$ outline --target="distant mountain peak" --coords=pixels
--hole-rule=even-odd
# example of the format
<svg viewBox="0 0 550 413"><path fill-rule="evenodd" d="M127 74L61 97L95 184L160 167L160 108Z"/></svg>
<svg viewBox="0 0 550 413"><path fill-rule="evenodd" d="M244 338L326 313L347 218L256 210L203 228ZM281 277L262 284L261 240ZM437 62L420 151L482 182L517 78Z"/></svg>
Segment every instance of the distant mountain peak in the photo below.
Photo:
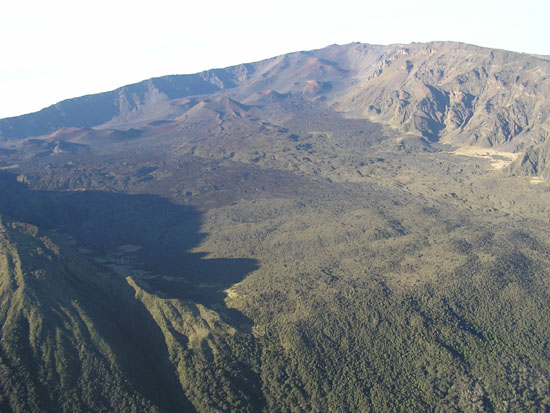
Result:
<svg viewBox="0 0 550 413"><path fill-rule="evenodd" d="M182 98L199 98L203 103L192 111L202 108L239 117L249 104L266 104L267 99L281 99L291 95L319 102L347 115L386 124L405 132L420 135L432 141L440 141L458 146L475 145L500 148L517 152L538 144L550 137L550 104L546 98L550 93L550 61L530 55L480 47L457 42L436 41L427 43L398 44L383 46L355 43L331 46L313 51L292 53L259 62L206 71L192 75L165 76L122 87L113 91L66 100L35 113L0 120L0 139L11 140L50 135L61 129L64 136L78 132L64 128L128 128L159 120L193 118L200 115L189 113L187 117L175 108L181 107Z"/></svg>

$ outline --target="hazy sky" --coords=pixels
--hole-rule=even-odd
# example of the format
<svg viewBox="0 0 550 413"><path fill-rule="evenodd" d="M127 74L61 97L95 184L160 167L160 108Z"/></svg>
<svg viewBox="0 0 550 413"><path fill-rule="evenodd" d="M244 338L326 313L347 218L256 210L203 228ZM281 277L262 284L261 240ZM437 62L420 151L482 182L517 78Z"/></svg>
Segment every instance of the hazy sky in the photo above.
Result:
<svg viewBox="0 0 550 413"><path fill-rule="evenodd" d="M427 0L379 0L375 2L350 0L315 1L283 0L265 2L248 0L145 1L109 0L80 1L70 0L4 0L0 6L0 118L35 111L64 99L109 90L151 77L172 74L192 73L211 68L259 60L292 51L313 49L336 43L343 44L357 41L375 44L405 43L439 40L451 40L523 52L550 55L550 1L463 0L459 3Z"/></svg>

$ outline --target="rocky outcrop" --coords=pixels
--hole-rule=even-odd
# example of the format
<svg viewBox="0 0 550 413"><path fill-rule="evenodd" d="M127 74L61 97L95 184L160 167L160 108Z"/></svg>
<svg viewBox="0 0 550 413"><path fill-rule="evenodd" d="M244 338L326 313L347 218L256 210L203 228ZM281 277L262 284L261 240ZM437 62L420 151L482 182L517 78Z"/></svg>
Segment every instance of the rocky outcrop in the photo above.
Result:
<svg viewBox="0 0 550 413"><path fill-rule="evenodd" d="M436 42L405 45L376 46L363 44L335 45L313 51L292 53L254 63L207 71L197 74L155 78L109 92L66 100L36 113L0 120L0 140L17 140L33 136L44 136L66 127L89 128L128 128L151 121L181 119L190 104L182 98L204 100L204 95L223 94L235 105L243 103L261 106L275 97L292 96L321 105L326 105L351 117L358 117L389 125L403 132L422 136L431 141L438 141L456 146L474 145L519 153L543 143L550 135L550 61L541 57L450 42Z"/></svg>

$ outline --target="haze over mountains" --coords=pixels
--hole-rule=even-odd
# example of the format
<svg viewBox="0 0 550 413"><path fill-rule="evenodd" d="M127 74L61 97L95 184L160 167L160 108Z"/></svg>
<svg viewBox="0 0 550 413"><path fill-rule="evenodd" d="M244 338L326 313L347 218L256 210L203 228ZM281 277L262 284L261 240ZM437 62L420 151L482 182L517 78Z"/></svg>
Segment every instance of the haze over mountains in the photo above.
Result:
<svg viewBox="0 0 550 413"><path fill-rule="evenodd" d="M0 120L0 411L545 411L550 408L550 254L550 195L547 180L550 176L550 62L547 58L448 42L379 46L356 43L275 57L264 61L192 74L155 78L105 93L66 100L38 112Z"/></svg>
<svg viewBox="0 0 550 413"><path fill-rule="evenodd" d="M75 134L87 136L89 127L123 129L116 133L102 132L102 136L116 136L121 139L134 137L148 131L126 130L133 126L144 128L146 122L160 119L175 122L188 121L200 116L235 115L230 105L236 102L253 106L288 93L314 101L324 101L327 106L348 117L365 118L395 127L404 132L421 135L432 141L439 141L457 146L474 145L528 153L521 163L533 165L524 172L537 175L544 174L544 162L550 125L548 102L543 97L549 94L550 62L540 57L455 43L437 43L385 46L356 44L333 46L310 52L298 52L251 64L207 71L194 75L166 76L123 87L114 91L64 101L36 113L2 120L0 124L1 136L5 139L16 139L32 136L43 136L67 127L84 128L81 132L73 131L65 138L73 141ZM224 102L200 99L180 100L192 96L208 96L212 94L224 95ZM151 130L155 125L147 125L149 134L165 133L167 126L163 124L159 131Z"/></svg>

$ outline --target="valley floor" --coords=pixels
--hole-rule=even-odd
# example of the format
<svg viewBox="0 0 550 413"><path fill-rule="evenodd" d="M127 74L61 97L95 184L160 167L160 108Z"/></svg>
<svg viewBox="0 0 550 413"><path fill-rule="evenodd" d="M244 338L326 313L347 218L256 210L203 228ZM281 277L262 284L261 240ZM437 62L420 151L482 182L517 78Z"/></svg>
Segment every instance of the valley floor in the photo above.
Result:
<svg viewBox="0 0 550 413"><path fill-rule="evenodd" d="M200 129L164 139L164 147L152 147L149 138L113 146L110 150L38 156L8 154L0 158L1 270L0 410L127 411L545 411L550 408L550 191L546 181L507 175L508 154L466 151L385 130L364 120L313 118L306 124L289 120L281 130L256 130L234 142L226 129L207 139Z"/></svg>

